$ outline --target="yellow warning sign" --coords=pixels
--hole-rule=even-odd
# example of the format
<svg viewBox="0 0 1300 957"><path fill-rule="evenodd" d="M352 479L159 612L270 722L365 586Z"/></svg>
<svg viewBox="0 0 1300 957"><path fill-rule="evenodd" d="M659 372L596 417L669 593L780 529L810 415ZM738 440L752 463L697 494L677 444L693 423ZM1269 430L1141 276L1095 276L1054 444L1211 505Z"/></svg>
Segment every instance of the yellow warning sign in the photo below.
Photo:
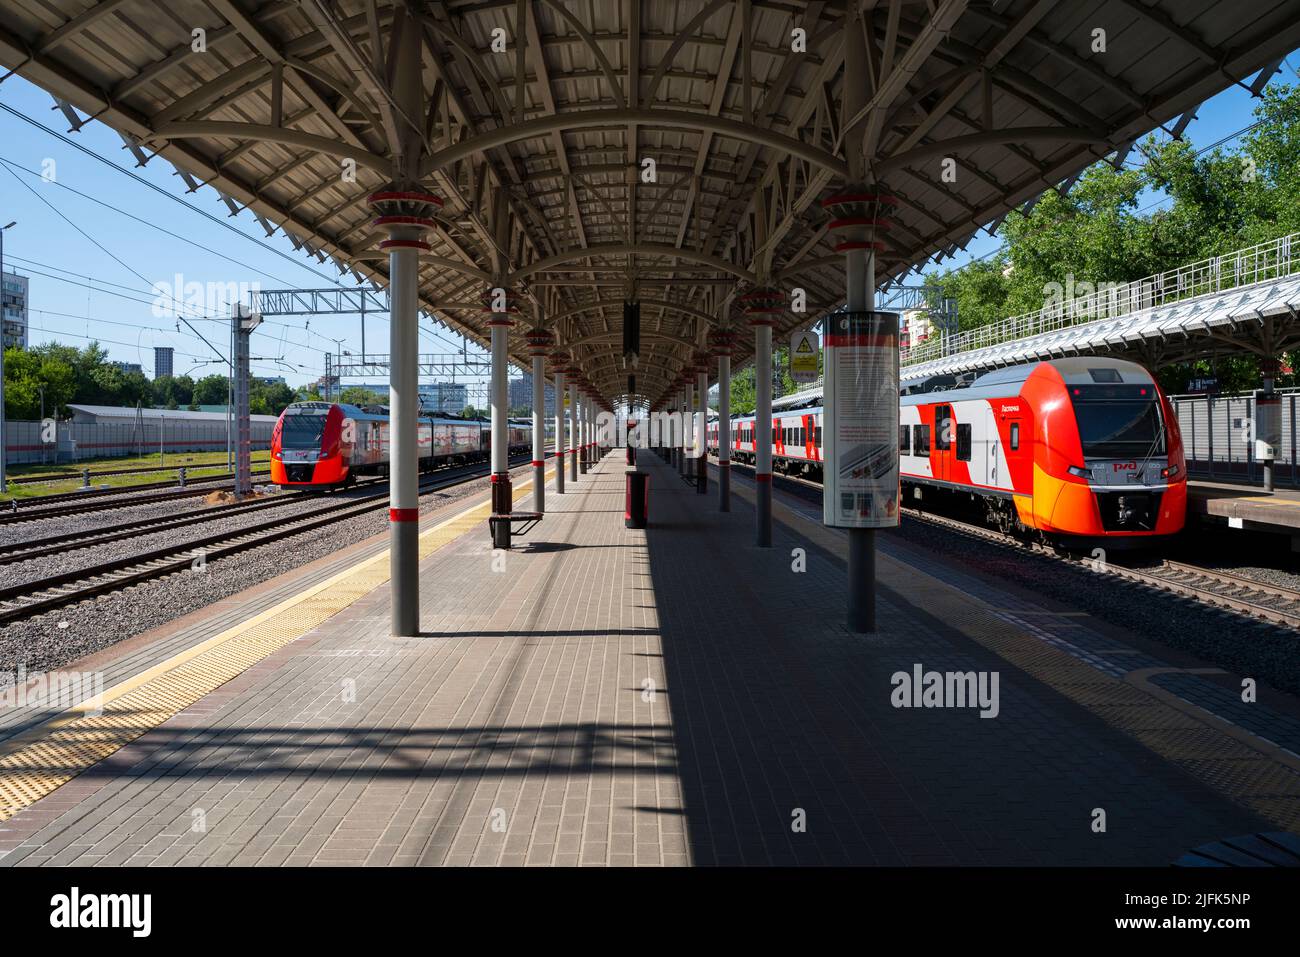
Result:
<svg viewBox="0 0 1300 957"><path fill-rule="evenodd" d="M816 381L819 371L819 338L815 331L807 330L793 333L789 351L789 372L792 379L798 383Z"/></svg>

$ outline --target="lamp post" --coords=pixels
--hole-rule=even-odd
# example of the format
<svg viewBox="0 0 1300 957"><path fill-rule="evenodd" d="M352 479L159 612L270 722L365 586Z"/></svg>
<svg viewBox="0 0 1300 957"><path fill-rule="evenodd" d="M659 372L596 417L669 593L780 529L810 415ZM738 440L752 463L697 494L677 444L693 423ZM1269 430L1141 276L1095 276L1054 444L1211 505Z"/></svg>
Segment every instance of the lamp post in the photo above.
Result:
<svg viewBox="0 0 1300 957"><path fill-rule="evenodd" d="M4 232L16 225L16 221L12 221L0 228L0 494L7 493L7 481L6 470L7 448L5 432L4 384L4 355L5 351L3 289L3 246Z"/></svg>

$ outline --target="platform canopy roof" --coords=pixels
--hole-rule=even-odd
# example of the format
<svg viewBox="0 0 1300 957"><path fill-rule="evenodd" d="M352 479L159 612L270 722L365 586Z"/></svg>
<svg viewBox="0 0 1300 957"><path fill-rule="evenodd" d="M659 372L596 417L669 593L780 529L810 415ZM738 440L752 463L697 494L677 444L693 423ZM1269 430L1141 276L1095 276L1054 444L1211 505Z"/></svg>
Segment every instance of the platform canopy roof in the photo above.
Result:
<svg viewBox="0 0 1300 957"><path fill-rule="evenodd" d="M445 200L420 276L423 306L478 341L486 341L485 292L504 282L520 297L524 319L511 330L511 357L525 363L530 322L551 328L608 402L623 394L627 373L621 353L622 302L635 296L643 317L637 391L655 400L721 324L743 329L739 298L754 286L807 290L809 312L781 316L777 333L803 326L843 301L844 271L819 200L851 183L859 169L902 201L877 264L877 281L893 280L938 252L951 252L1011 210L1162 125L1174 131L1205 98L1275 65L1300 43L1298 0L809 0L300 0L6 0L0 11L0 65L35 82L62 102L120 131L145 156L155 153L341 268L384 282L388 268L366 196L391 184L424 187ZM424 110L415 116L394 99L400 36L419 33ZM846 115L845 48L865 57L867 88L846 91L862 107ZM739 336L739 361L752 353L752 335Z"/></svg>

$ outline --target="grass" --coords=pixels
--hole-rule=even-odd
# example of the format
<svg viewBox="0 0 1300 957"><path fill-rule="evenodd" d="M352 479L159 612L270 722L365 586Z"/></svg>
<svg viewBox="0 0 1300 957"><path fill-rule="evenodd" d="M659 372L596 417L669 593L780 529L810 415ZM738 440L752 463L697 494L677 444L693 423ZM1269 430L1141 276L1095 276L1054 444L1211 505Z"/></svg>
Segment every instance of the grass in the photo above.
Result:
<svg viewBox="0 0 1300 957"><path fill-rule="evenodd" d="M115 488L126 488L174 479L176 468L187 468L187 480L225 474L227 458L225 450L217 452L167 453L161 471L108 475L97 474L107 471L129 468L159 467L159 456L156 452L148 455L88 460L70 463L14 465L6 468L10 477L77 472L78 478L26 484L10 484L8 494L0 494L0 502L21 501L78 490L82 485L79 473L84 469L90 469L92 487L97 489L104 485ZM253 451L252 460L255 471L264 469L269 461L269 450Z"/></svg>

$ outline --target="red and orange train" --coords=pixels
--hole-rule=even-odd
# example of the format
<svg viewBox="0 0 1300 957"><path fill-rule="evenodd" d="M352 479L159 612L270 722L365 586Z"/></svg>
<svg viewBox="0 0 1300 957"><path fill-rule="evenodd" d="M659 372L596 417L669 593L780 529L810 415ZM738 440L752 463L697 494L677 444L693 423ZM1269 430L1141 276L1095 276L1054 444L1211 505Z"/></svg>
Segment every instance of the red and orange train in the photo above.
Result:
<svg viewBox="0 0 1300 957"><path fill-rule="evenodd" d="M388 474L390 449L388 408L381 406L365 406L311 401L290 404L282 413L273 430L271 446L271 481L282 486L311 486L330 487L348 484L359 476ZM456 465L486 460L490 457L491 427L486 421L442 414L420 414L418 421L418 454L421 471L441 465ZM532 422L508 421L510 455L531 450Z"/></svg>
<svg viewBox="0 0 1300 957"><path fill-rule="evenodd" d="M991 522L1006 531L1035 530L1062 544L1081 544L1098 539L1134 544L1175 534L1183 528L1187 501L1186 469L1176 415L1149 371L1130 361L1096 357L1073 357L1025 364L984 373L966 386L901 396L898 432L901 495L917 500L956 495L981 499ZM805 408L782 410L773 416L773 464L777 470L820 479L822 462L822 410L815 396ZM732 419L732 458L754 462L754 417ZM717 422L708 424L709 449L717 450Z"/></svg>

